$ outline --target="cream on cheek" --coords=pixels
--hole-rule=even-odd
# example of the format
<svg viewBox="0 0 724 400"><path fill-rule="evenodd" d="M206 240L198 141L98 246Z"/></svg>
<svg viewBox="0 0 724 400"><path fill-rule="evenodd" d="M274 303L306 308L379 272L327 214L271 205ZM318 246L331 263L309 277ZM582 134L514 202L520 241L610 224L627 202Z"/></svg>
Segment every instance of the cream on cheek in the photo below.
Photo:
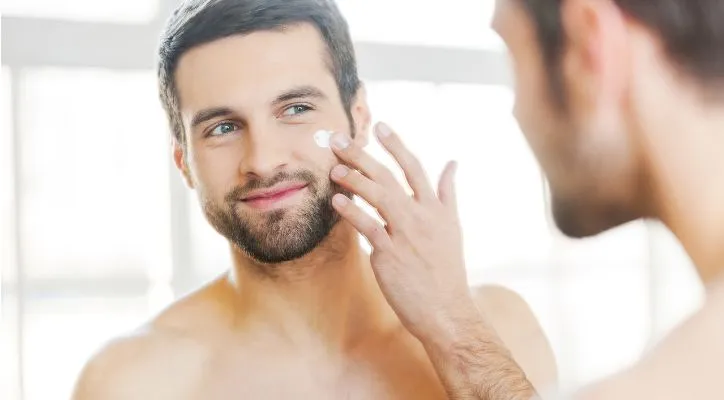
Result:
<svg viewBox="0 0 724 400"><path fill-rule="evenodd" d="M339 161L331 149L330 139L335 132L329 129L318 129L310 131L304 141L297 143L295 150L295 158L314 163L320 171L329 172Z"/></svg>
<svg viewBox="0 0 724 400"><path fill-rule="evenodd" d="M331 137L334 133L332 131L323 129L315 132L313 136L314 141L317 146L321 148L330 148L330 143Z"/></svg>

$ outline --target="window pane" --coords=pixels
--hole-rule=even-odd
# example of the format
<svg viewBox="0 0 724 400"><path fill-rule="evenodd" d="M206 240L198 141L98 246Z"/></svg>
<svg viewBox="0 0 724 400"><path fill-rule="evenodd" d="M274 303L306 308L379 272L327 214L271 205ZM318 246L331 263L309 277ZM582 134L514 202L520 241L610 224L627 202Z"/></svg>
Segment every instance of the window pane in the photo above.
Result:
<svg viewBox="0 0 724 400"><path fill-rule="evenodd" d="M3 67L1 76L0 101L0 221L5 222L0 224L0 303L2 299L2 287L15 280L15 271L16 267L14 259L15 243L13 237L15 233L14 219L14 173L13 142L12 99L11 73L9 68Z"/></svg>
<svg viewBox="0 0 724 400"><path fill-rule="evenodd" d="M338 0L339 7L349 24L353 40L389 43L434 46L494 49L503 49L502 41L489 27L494 9L495 0L449 0L444 2L436 1L402 0Z"/></svg>
<svg viewBox="0 0 724 400"><path fill-rule="evenodd" d="M18 359L19 355L18 346L18 310L17 297L8 295L8 293L3 293L0 313L0 398L5 399L17 399L19 396L19 366Z"/></svg>
<svg viewBox="0 0 724 400"><path fill-rule="evenodd" d="M21 141L22 180L21 241L25 271L29 277L56 277L97 276L110 274L167 274L170 270L168 188L169 148L168 132L158 103L154 75L150 72L115 72L100 70L65 70L43 69L27 73L22 80L19 124Z"/></svg>
<svg viewBox="0 0 724 400"><path fill-rule="evenodd" d="M145 321L148 317L147 297L135 298L105 298L53 298L33 300L27 303L24 330L23 352L24 360L24 387L27 400L69 399L72 389L82 367L92 354L108 341L134 329Z"/></svg>
<svg viewBox="0 0 724 400"><path fill-rule="evenodd" d="M158 0L67 0L63 1L51 0L4 0L2 13L6 16L16 16L74 20L78 21L129 22L148 22L158 13Z"/></svg>
<svg viewBox="0 0 724 400"><path fill-rule="evenodd" d="M17 304L16 299L8 294L7 286L15 281L14 242L12 238L14 234L12 197L13 191L12 125L11 83L10 69L3 67L1 76L0 103L0 222L0 253L0 398L7 399L17 398L17 340L16 333L17 325Z"/></svg>

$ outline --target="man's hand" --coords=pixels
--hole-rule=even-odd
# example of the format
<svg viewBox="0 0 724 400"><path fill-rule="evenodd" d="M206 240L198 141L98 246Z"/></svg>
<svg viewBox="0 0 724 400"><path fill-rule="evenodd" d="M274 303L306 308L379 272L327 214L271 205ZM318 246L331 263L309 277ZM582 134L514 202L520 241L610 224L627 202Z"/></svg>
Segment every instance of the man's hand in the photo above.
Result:
<svg viewBox="0 0 724 400"><path fill-rule="evenodd" d="M378 282L391 307L395 310L406 328L416 336L428 337L446 334L446 330L458 325L450 320L457 317L465 318L460 309L473 318L477 312L468 289L462 249L462 241L453 180L456 164L449 163L442 174L437 193L432 188L419 161L402 143L399 137L382 124L376 127L377 136L384 147L400 165L413 192L411 197L387 168L349 140L347 136L338 133L332 140L332 147L339 158L350 167L339 165L332 170L331 176L334 181L364 199L376 209L385 222L385 227L342 194L336 195L333 203L338 212L368 239L373 248L371 260Z"/></svg>
<svg viewBox="0 0 724 400"><path fill-rule="evenodd" d="M436 192L430 184L418 159L404 146L399 137L384 124L377 124L376 134L383 147L390 153L402 169L413 194L409 195L388 169L353 143L348 137L337 133L332 139L332 149L345 165L338 165L331 171L331 178L343 187L360 196L375 208L386 224L381 224L342 194L336 194L333 200L334 208L372 244L371 263L378 283L388 302L408 330L421 341L451 399L530 399L535 392L522 371L477 308L468 289L454 183L455 163L449 163L442 174Z"/></svg>

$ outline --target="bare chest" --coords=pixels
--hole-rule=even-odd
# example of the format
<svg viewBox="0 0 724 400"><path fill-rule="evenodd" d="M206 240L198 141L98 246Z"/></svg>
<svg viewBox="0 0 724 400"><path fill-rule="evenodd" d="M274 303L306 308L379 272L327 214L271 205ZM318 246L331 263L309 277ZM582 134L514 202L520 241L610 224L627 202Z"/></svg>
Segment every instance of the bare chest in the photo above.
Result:
<svg viewBox="0 0 724 400"><path fill-rule="evenodd" d="M229 354L218 358L204 369L203 376L198 380L190 400L202 399L213 400L263 399L267 400L284 399L345 400L385 400L410 399L428 400L446 399L445 394L434 371L426 360L420 360L407 354L394 355L388 354L380 359L370 358L339 360L330 360L301 357L258 354L251 358Z"/></svg>

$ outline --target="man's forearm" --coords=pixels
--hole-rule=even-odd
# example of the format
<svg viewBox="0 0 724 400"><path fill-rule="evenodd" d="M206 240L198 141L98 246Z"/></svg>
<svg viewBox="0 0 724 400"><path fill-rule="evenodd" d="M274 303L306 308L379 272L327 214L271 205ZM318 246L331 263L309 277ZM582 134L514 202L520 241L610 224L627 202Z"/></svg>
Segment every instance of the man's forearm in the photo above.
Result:
<svg viewBox="0 0 724 400"><path fill-rule="evenodd" d="M535 389L493 329L480 321L471 321L466 323L467 327L456 329L457 333L444 337L431 338L422 341L435 368L450 398L456 400L530 400L537 396Z"/></svg>

